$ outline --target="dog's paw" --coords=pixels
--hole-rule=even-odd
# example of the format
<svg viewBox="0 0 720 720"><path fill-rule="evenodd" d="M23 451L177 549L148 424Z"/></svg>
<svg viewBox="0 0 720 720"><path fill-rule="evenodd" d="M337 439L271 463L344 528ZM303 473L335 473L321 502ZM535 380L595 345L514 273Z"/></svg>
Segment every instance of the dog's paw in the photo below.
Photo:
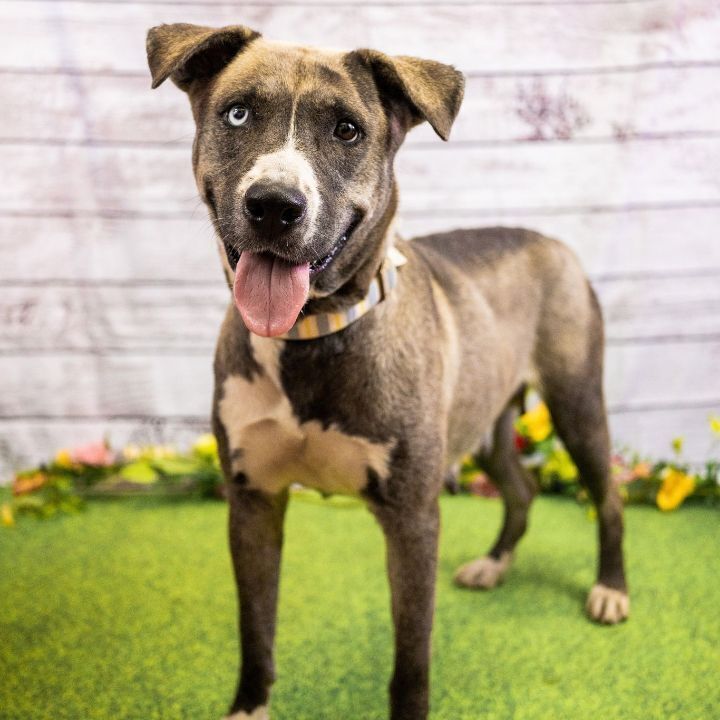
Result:
<svg viewBox="0 0 720 720"><path fill-rule="evenodd" d="M270 718L268 708L265 706L259 706L250 713L240 711L224 718L224 720L269 720Z"/></svg>
<svg viewBox="0 0 720 720"><path fill-rule="evenodd" d="M630 606L628 592L610 588L601 584L595 584L587 597L586 609L589 616L594 621L605 624L616 624L625 620L629 615Z"/></svg>
<svg viewBox="0 0 720 720"><path fill-rule="evenodd" d="M503 552L498 560L487 555L476 559L460 567L456 572L454 578L456 584L463 587L482 589L491 589L502 583L512 561L512 552Z"/></svg>

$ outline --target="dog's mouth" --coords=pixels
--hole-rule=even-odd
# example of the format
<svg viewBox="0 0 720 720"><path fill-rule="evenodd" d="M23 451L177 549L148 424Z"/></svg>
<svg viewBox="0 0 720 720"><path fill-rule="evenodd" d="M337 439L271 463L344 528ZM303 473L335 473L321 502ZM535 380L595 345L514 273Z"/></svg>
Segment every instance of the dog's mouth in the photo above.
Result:
<svg viewBox="0 0 720 720"><path fill-rule="evenodd" d="M352 234L359 224L362 218L360 214L356 214L351 222L343 234L338 239L327 254L319 258L309 262L311 278L312 277L326 270L336 259L347 244ZM242 251L236 245L230 242L223 242L230 267L234 270L239 262ZM301 264L286 256L280 255L271 251L261 251L263 254L274 255L285 261L290 263Z"/></svg>
<svg viewBox="0 0 720 720"><path fill-rule="evenodd" d="M333 246L329 252L325 256L310 263L310 270L311 276L315 276L329 267L341 252L346 245L351 235L359 224L361 219L357 214L346 230Z"/></svg>
<svg viewBox="0 0 720 720"><path fill-rule="evenodd" d="M229 262L236 265L233 291L235 304L249 330L257 335L272 337L283 335L293 326L309 295L311 277L327 269L340 254L360 220L357 216L326 255L313 261L296 262L269 251L240 251L226 246Z"/></svg>
<svg viewBox="0 0 720 720"><path fill-rule="evenodd" d="M222 244L224 244L225 250L230 267L234 270L235 269L240 258L240 252L235 245L226 242Z"/></svg>

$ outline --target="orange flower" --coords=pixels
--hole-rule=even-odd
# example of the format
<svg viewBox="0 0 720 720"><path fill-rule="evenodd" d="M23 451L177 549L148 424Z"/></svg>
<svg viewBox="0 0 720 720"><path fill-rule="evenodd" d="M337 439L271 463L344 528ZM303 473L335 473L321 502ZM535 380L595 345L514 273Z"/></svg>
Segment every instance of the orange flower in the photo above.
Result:
<svg viewBox="0 0 720 720"><path fill-rule="evenodd" d="M651 476L652 468L650 464L646 462L637 462L634 467L632 471L634 478L642 479L646 479Z"/></svg>
<svg viewBox="0 0 720 720"><path fill-rule="evenodd" d="M664 474L663 483L656 497L656 503L659 509L666 511L672 510L680 506L685 499L693 492L696 482L694 477L674 468L668 468Z"/></svg>
<svg viewBox="0 0 720 720"><path fill-rule="evenodd" d="M33 492L46 484L48 478L43 472L37 472L32 475L23 477L17 476L13 480L12 490L13 494L17 496Z"/></svg>
<svg viewBox="0 0 720 720"><path fill-rule="evenodd" d="M483 472L478 472L470 484L470 490L472 494L488 498L496 498L500 497L500 492L487 474Z"/></svg>

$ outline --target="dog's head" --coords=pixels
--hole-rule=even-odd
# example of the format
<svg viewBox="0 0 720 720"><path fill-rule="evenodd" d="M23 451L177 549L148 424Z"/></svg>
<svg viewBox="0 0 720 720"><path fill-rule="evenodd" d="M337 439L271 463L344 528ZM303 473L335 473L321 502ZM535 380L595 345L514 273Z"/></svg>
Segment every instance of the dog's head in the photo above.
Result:
<svg viewBox="0 0 720 720"><path fill-rule="evenodd" d="M439 136L446 140L463 97L463 75L448 65L409 57L390 57L372 50L326 51L265 41L258 33L240 25L217 29L176 23L150 29L146 43L153 88L169 77L189 96L196 125L193 162L198 189L209 210L233 273L236 304L248 328L259 335L281 335L292 326L309 295L322 298L335 292L368 267L367 283L385 249L386 234L396 207L393 158L408 129L427 119Z"/></svg>

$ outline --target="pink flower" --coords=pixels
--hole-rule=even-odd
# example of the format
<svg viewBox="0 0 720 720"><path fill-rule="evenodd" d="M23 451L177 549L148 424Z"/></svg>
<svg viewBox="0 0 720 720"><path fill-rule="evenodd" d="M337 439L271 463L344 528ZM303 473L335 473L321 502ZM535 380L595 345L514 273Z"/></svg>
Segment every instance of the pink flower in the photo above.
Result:
<svg viewBox="0 0 720 720"><path fill-rule="evenodd" d="M614 481L617 485L622 485L630 482L635 479L633 469L629 467L626 460L620 454L614 454L611 458L611 474Z"/></svg>
<svg viewBox="0 0 720 720"><path fill-rule="evenodd" d="M483 473L478 473L470 483L470 489L471 493L482 497L491 498L496 498L500 497L500 493L487 474Z"/></svg>
<svg viewBox="0 0 720 720"><path fill-rule="evenodd" d="M115 459L114 455L108 446L104 441L99 441L77 447L69 451L73 462L86 465L99 466L108 466L113 464Z"/></svg>

